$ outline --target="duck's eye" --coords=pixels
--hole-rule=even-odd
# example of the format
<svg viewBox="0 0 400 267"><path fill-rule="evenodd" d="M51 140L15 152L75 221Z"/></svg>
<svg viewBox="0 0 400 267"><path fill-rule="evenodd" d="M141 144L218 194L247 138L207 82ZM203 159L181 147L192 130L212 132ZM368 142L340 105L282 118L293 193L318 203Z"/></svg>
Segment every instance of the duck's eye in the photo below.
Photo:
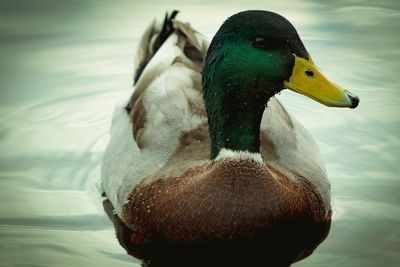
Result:
<svg viewBox="0 0 400 267"><path fill-rule="evenodd" d="M254 39L253 42L253 46L255 46L257 48L266 48L267 46L267 42L264 38L260 37L258 37Z"/></svg>

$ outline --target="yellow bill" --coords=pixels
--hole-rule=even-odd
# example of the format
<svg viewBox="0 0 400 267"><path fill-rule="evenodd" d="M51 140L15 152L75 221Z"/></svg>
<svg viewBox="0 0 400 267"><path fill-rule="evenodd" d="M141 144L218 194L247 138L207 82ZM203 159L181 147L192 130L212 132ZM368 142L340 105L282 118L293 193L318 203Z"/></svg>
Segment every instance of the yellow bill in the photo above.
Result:
<svg viewBox="0 0 400 267"><path fill-rule="evenodd" d="M345 107L354 108L358 106L359 98L328 79L324 76L314 64L311 58L308 60L294 55L295 59L295 62L292 73L288 81L283 82L285 87L299 93L307 96L327 106L334 107Z"/></svg>

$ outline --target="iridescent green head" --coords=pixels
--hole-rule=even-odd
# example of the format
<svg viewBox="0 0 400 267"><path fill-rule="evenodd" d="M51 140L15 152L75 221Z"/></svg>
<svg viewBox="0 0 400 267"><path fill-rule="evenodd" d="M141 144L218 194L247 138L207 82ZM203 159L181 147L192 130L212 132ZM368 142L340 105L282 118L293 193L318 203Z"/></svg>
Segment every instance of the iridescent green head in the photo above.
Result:
<svg viewBox="0 0 400 267"><path fill-rule="evenodd" d="M264 11L245 11L234 15L226 20L213 38L204 64L203 77L204 97L208 115L212 145L211 158L216 158L221 148L254 152L259 152L259 128L263 112L270 97L282 89L287 88L310 97L328 106L350 107L355 108L358 103L358 98L326 79L313 63L309 55L292 24L285 18L272 12Z"/></svg>
<svg viewBox="0 0 400 267"><path fill-rule="evenodd" d="M203 83L204 82L206 86L208 82L213 82L217 79L243 79L251 81L255 80L270 83L277 89L283 89L283 81L290 77L294 63L293 53L305 59L309 59L308 53L304 47L294 27L283 17L275 13L264 11L245 11L228 18L220 28L212 40L205 63Z"/></svg>

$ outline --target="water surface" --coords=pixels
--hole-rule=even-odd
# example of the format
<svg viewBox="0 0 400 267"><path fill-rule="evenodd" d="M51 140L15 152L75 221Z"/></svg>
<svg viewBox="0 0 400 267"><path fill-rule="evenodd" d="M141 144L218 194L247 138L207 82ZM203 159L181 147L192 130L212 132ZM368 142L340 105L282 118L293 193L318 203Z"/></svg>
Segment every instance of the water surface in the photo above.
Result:
<svg viewBox="0 0 400 267"><path fill-rule="evenodd" d="M327 167L332 187L334 219L330 235L311 257L293 265L297 267L328 266L352 267L399 266L400 262L400 164L400 107L399 73L400 49L400 1L316 1L309 0L295 1L201 1L163 1L159 0L135 1L26 1L0 1L0 213L0 266L139 266L140 262L128 256L116 240L113 227L103 211L99 189L99 170L102 154L107 143L111 114L116 100L121 93L131 89L134 49L143 30L154 17L162 17L165 11L176 8L181 10L179 18L188 22L211 39L221 23L230 15L245 9L265 9L281 13L294 24L315 62L329 77L359 96L362 101L357 109L330 109L294 93L285 92L278 96L292 114L308 128L319 145Z"/></svg>

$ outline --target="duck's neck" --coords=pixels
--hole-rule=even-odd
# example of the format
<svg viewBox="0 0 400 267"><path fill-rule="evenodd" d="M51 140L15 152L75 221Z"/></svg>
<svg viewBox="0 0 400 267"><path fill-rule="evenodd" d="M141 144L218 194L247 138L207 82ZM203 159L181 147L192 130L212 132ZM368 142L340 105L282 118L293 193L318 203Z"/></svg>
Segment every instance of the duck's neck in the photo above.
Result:
<svg viewBox="0 0 400 267"><path fill-rule="evenodd" d="M234 107L227 107L219 111L211 120L210 126L211 142L211 158L213 159L217 157L223 147L224 148L234 151L245 151L255 153L259 153L260 149L260 126L263 109L260 109L256 112L244 110L238 110Z"/></svg>
<svg viewBox="0 0 400 267"><path fill-rule="evenodd" d="M215 159L220 153L222 148L238 152L260 153L260 126L264 110L267 102L270 96L266 90L256 90L257 94L242 94L242 92L254 92L254 88L249 87L258 85L253 83L233 82L227 82L220 84L209 84L209 88L205 88L205 99L207 110L209 127L211 139L211 159Z"/></svg>

